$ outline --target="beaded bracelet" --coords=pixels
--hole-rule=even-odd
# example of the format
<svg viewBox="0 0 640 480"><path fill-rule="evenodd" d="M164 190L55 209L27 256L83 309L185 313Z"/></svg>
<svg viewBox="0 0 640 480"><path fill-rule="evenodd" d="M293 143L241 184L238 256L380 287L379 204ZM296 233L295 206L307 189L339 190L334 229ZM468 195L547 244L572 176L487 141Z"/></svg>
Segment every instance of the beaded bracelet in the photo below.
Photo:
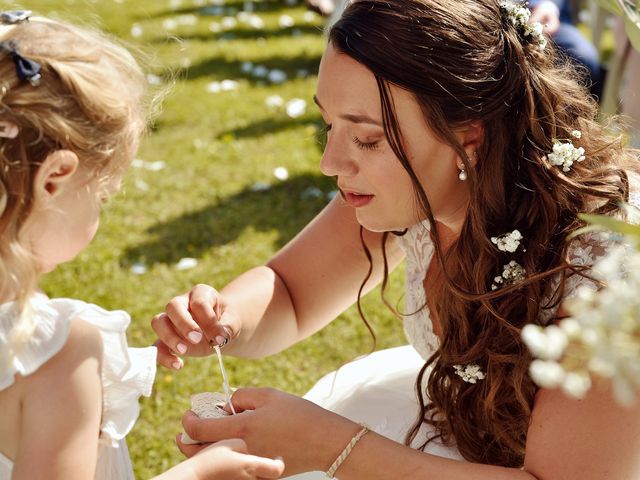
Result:
<svg viewBox="0 0 640 480"><path fill-rule="evenodd" d="M371 430L365 425L361 424L362 428L350 441L343 450L338 456L331 466L327 471L326 474L330 479L335 479L334 475L337 470L345 460L351 452L354 447L363 436Z"/></svg>

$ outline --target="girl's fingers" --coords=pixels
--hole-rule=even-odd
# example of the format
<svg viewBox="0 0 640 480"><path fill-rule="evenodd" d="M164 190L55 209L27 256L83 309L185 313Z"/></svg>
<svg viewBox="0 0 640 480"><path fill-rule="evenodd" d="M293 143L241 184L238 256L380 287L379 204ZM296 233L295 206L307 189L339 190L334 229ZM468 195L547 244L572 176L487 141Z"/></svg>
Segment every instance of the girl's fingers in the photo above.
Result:
<svg viewBox="0 0 640 480"><path fill-rule="evenodd" d="M157 347L158 353L157 362L163 366L170 369L177 370L181 369L183 365L182 359L177 356L167 345L160 340L158 340L153 344Z"/></svg>
<svg viewBox="0 0 640 480"><path fill-rule="evenodd" d="M285 466L282 459L272 459L250 455L247 455L247 461L253 464L254 471L258 478L267 479L276 479L281 477L284 472Z"/></svg>

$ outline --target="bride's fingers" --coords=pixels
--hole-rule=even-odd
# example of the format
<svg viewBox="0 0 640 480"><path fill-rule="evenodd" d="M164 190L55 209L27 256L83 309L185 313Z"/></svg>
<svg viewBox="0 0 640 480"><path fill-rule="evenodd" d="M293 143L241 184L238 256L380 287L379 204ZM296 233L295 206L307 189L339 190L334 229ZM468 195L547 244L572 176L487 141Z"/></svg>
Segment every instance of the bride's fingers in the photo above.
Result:
<svg viewBox="0 0 640 480"><path fill-rule="evenodd" d="M221 299L217 290L210 286L203 284L198 284L190 291L188 305L189 311L203 332L206 338L211 342L220 345L225 344L228 338L219 322L224 310L224 305L221 305Z"/></svg>
<svg viewBox="0 0 640 480"><path fill-rule="evenodd" d="M153 329L158 336L159 340L163 342L167 347L177 354L182 355L186 353L190 349L191 343L177 333L167 314L165 313L160 313L153 318L151 324Z"/></svg>
<svg viewBox="0 0 640 480"><path fill-rule="evenodd" d="M206 419L200 418L192 411L188 411L183 415L182 422L184 430L190 438L200 442L210 443L233 438L241 438L246 424L246 417L249 412L236 415L232 415L221 418L210 418Z"/></svg>
<svg viewBox="0 0 640 480"><path fill-rule="evenodd" d="M191 344L199 344L203 339L202 327L192 315L190 309L190 294L175 297L165 306L165 314L176 332Z"/></svg>

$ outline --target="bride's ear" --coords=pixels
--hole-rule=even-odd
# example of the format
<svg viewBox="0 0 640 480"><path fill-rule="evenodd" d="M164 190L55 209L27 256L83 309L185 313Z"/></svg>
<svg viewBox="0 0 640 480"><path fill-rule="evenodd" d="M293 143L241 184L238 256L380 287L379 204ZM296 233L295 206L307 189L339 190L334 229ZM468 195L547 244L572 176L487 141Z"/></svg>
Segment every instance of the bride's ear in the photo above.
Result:
<svg viewBox="0 0 640 480"><path fill-rule="evenodd" d="M472 167L475 167L478 161L478 152L484 141L485 132L483 123L479 121L468 123L461 131L463 148L466 150L467 156Z"/></svg>
<svg viewBox="0 0 640 480"><path fill-rule="evenodd" d="M79 160L76 154L69 150L57 150L47 156L38 169L34 179L33 190L34 198L38 203L46 202L60 193L69 183L78 170L79 164Z"/></svg>

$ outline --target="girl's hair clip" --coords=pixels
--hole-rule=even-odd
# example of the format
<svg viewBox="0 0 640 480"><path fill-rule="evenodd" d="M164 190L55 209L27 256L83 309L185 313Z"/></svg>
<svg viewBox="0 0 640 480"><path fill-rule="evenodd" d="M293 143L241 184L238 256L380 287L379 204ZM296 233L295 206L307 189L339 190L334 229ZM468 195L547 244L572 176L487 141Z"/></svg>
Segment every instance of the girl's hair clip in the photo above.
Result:
<svg viewBox="0 0 640 480"><path fill-rule="evenodd" d="M6 41L4 42L0 42L0 51L4 51L11 57L15 64L18 78L22 81L28 81L33 86L37 86L40 84L41 74L41 66L38 62L25 58L20 54L17 46L14 41Z"/></svg>
<svg viewBox="0 0 640 480"><path fill-rule="evenodd" d="M0 121L0 138L6 138L11 139L16 138L19 132L19 128L15 123L7 121Z"/></svg>
<svg viewBox="0 0 640 480"><path fill-rule="evenodd" d="M0 12L0 23L8 25L12 25L28 21L33 11L27 10L16 10L10 11Z"/></svg>

